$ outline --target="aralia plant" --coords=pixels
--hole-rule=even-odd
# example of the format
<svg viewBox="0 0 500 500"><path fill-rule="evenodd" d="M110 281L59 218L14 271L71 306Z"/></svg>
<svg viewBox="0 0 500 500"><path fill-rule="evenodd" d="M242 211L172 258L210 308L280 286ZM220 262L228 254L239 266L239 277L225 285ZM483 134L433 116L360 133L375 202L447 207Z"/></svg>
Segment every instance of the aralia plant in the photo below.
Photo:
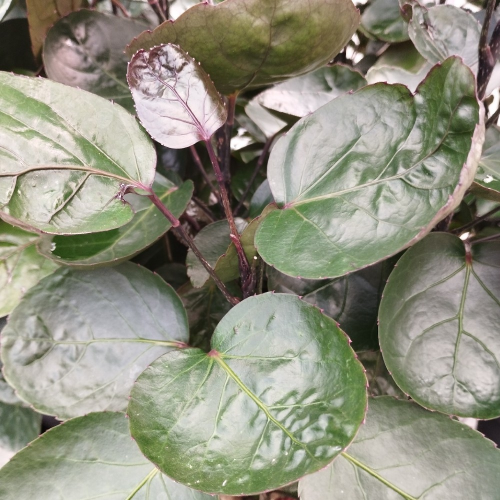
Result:
<svg viewBox="0 0 500 500"><path fill-rule="evenodd" d="M500 130L496 125L500 112L491 109L498 93L500 30L492 0L475 14L450 5L425 6L414 0L373 0L358 8L349 0L99 1L27 0L26 4L0 0L0 37L24 36L15 64L0 47L0 312L1 317L0 442L0 498L27 500L153 499L198 500L238 497L279 500L499 498L500 454L491 442L456 418L489 419L500 416ZM62 422L38 437L41 415L52 415Z"/></svg>

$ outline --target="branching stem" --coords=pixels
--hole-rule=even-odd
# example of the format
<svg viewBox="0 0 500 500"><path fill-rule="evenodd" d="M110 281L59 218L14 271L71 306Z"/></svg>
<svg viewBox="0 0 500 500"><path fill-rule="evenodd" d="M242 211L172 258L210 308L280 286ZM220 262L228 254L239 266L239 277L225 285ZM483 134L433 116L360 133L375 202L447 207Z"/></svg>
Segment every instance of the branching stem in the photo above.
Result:
<svg viewBox="0 0 500 500"><path fill-rule="evenodd" d="M219 278L212 267L200 252L193 240L181 225L179 220L174 216L162 202L158 196L150 189L148 197L152 202L169 221L176 232L193 252L202 264L212 278L227 300L233 305L239 304L239 299L231 295L224 284Z"/></svg>

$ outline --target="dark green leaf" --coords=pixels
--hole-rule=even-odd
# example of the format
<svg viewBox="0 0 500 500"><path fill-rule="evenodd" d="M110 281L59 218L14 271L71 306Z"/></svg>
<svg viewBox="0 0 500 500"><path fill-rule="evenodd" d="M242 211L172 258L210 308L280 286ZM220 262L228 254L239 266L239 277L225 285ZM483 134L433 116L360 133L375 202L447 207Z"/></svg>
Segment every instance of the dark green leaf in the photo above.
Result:
<svg viewBox="0 0 500 500"><path fill-rule="evenodd" d="M300 0L229 0L213 6L206 2L200 3L189 9L174 22L165 22L152 32L144 32L127 47L129 55L142 48L147 49L163 43L174 43L179 45L199 62L211 77L219 91L227 95L245 88L254 88L306 73L326 64L344 47L358 26L360 15L350 0L311 0L307 2Z"/></svg>
<svg viewBox="0 0 500 500"><path fill-rule="evenodd" d="M41 54L44 41L48 31L57 21L57 20L86 5L86 0L26 0L27 13L28 17L33 54L37 60L41 60Z"/></svg>
<svg viewBox="0 0 500 500"><path fill-rule="evenodd" d="M355 351L374 349L378 349L378 331L377 324L378 310L383 289L395 262L391 259L343 277L331 280L309 280L293 278L283 274L272 268L268 268L268 289L278 292L293 293L302 296L304 300L319 307L329 316L333 318L352 340L352 346Z"/></svg>
<svg viewBox="0 0 500 500"><path fill-rule="evenodd" d="M268 139L274 136L288 125L288 123L265 108L260 104L258 98L253 98L245 107L245 112L248 117L258 128L262 133L266 139Z"/></svg>
<svg viewBox="0 0 500 500"><path fill-rule="evenodd" d="M190 334L190 345L208 351L210 350L210 341L215 328L232 306L227 300L212 280L211 280L201 288L193 288L189 283L178 290L188 315ZM238 286L227 283L226 285L233 296L238 296Z"/></svg>
<svg viewBox="0 0 500 500"><path fill-rule="evenodd" d="M231 243L229 225L226 219L212 223L201 230L194 239L196 245L209 264L214 267L220 256L226 252ZM186 260L187 272L194 287L199 288L203 286L210 278L208 273L201 263L191 250L189 249ZM236 219L237 228L241 233L248 224L242 219Z"/></svg>
<svg viewBox="0 0 500 500"><path fill-rule="evenodd" d="M120 410L126 407L127 396L137 375L157 357L188 340L188 329L186 313L178 296L161 278L134 264L126 263L117 267L85 272L63 269L46 278L28 292L10 317L9 322L2 332L2 356L5 377L23 399L39 410L63 418L67 418L98 410Z"/></svg>
<svg viewBox="0 0 500 500"><path fill-rule="evenodd" d="M358 354L358 358L362 363L366 371L365 373L368 381L368 392L370 396L383 396L387 395L401 399L407 399L407 397L397 385L387 369L383 360L382 353L379 351L366 351Z"/></svg>
<svg viewBox="0 0 500 500"><path fill-rule="evenodd" d="M475 95L474 76L458 58L451 58L434 68L420 87L414 98L404 86L376 84L362 89L351 95L338 97L311 115L300 120L273 148L268 167L268 176L272 192L279 208L269 213L257 230L256 245L259 253L266 262L286 274L314 279L339 276L367 266L394 254L425 236L434 225L455 209L473 178L484 138L483 116Z"/></svg>
<svg viewBox="0 0 500 500"><path fill-rule="evenodd" d="M0 71L12 71L18 73L30 71L35 72L37 68L31 49L28 24L27 19L12 19L2 22L0 32Z"/></svg>
<svg viewBox="0 0 500 500"><path fill-rule="evenodd" d="M498 140L489 147L485 144L475 179L475 190L483 196L494 201L500 201L500 136ZM494 130L497 136L499 135L497 130L495 128Z"/></svg>
<svg viewBox="0 0 500 500"><path fill-rule="evenodd" d="M36 413L29 408L17 405L11 405L0 402L0 468L18 451L39 436L41 425L41 415ZM22 498L17 495L12 498Z"/></svg>
<svg viewBox="0 0 500 500"><path fill-rule="evenodd" d="M294 78L279 84L259 94L258 99L259 103L265 107L295 116L302 117L315 111L320 107L340 95L360 88L366 85L366 81L361 74L346 66L337 64L332 66L321 68L309 74Z"/></svg>
<svg viewBox="0 0 500 500"><path fill-rule="evenodd" d="M196 61L178 46L169 44L153 48L147 51L141 50L134 55L128 67L127 77L139 118L152 137L166 147L181 149L192 145L199 141L207 141L225 123L227 116L225 104L208 76Z"/></svg>
<svg viewBox="0 0 500 500"><path fill-rule="evenodd" d="M445 416L427 411L413 403L385 397L369 399L369 406L365 425L360 430L351 446L329 468L300 480L299 489L301 500L331 500L339 498L346 500L417 500L496 499L500 488L500 453L494 444L472 429Z"/></svg>
<svg viewBox="0 0 500 500"><path fill-rule="evenodd" d="M134 106L126 80L127 63L129 59L124 52L125 45L135 36L143 31L146 27L143 23L87 10L80 10L60 19L48 32L43 49L43 58L46 72L49 78L55 81L94 93L119 104L134 114Z"/></svg>
<svg viewBox="0 0 500 500"><path fill-rule="evenodd" d="M0 210L12 218L45 232L69 234L103 231L122 226L132 218L133 213L129 205L120 200L121 184L150 188L154 179L156 156L151 141L141 129L134 118L122 108L111 103L100 97L44 79L20 77L0 72Z"/></svg>
<svg viewBox="0 0 500 500"><path fill-rule="evenodd" d="M36 284L39 280L55 271L59 266L39 254L36 249L36 244L40 239L40 235L27 232L0 220L0 317L8 315L16 306L26 291Z"/></svg>
<svg viewBox="0 0 500 500"><path fill-rule="evenodd" d="M380 309L380 342L386 364L397 384L416 401L424 406L449 414L485 419L500 416L500 344L497 333L500 315L500 240L474 244L468 257L465 244L458 237L444 233L433 233L412 248L401 258L386 287Z"/></svg>
<svg viewBox="0 0 500 500"><path fill-rule="evenodd" d="M381 40L392 43L403 42L409 39L408 32L408 27L401 14L400 6L398 0L374 0L365 10L361 18L361 26L368 32Z"/></svg>
<svg viewBox="0 0 500 500"><path fill-rule="evenodd" d="M254 194L250 201L249 214L248 213L249 218L254 218L260 215L263 211L270 203L275 202L269 185L267 178L257 189Z"/></svg>
<svg viewBox="0 0 500 500"><path fill-rule="evenodd" d="M213 500L213 498L180 485L163 475L149 462L144 458L130 438L127 421L123 413L93 413L86 416L73 419L50 430L13 458L10 463L0 470L0 497L5 499L68 500L90 500L98 498L109 500L122 500L126 499L143 500Z"/></svg>
<svg viewBox="0 0 500 500"><path fill-rule="evenodd" d="M81 235L44 237L38 245L40 253L61 264L75 266L81 268L93 267L127 260L151 245L166 232L170 229L171 225L147 197L129 194L124 197L131 205L135 213L133 219L127 224L119 228L105 232ZM162 202L171 212L175 217L179 217L185 210L191 198L193 190L193 185L191 181L187 181L178 188L165 178L157 174L153 187Z"/></svg>
<svg viewBox="0 0 500 500"><path fill-rule="evenodd" d="M203 491L237 495L248 494L276 488L324 467L352 440L364 416L366 378L344 335L331 319L321 314L319 310L294 296L282 294L265 294L248 298L233 308L218 325L214 333L209 354L197 349L179 349L158 359L139 378L132 391L128 412L133 436L144 454L164 472L174 479Z"/></svg>

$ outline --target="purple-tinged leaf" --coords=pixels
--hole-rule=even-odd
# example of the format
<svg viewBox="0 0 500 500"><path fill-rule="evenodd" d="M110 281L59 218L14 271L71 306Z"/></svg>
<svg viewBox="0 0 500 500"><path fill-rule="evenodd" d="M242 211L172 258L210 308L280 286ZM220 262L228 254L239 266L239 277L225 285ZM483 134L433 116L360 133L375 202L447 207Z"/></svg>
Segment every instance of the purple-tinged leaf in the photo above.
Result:
<svg viewBox="0 0 500 500"><path fill-rule="evenodd" d="M227 116L225 105L209 77L195 60L177 46L170 44L155 47L150 50L140 50L133 57L129 65L127 77L139 118L146 129L154 139L167 147L178 149L188 147L199 141L209 140L213 133L225 123Z"/></svg>

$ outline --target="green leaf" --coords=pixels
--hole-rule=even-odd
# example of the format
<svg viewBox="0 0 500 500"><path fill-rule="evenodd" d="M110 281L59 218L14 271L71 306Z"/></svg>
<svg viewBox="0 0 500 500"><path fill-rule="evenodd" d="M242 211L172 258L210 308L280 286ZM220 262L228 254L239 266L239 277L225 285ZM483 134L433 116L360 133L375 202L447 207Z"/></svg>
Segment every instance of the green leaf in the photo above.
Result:
<svg viewBox="0 0 500 500"><path fill-rule="evenodd" d="M50 500L89 500L99 498L110 500L121 500L125 499L144 500L152 499L159 500L214 500L210 497L177 484L162 474L148 461L144 458L130 437L127 421L123 413L93 413L86 416L70 420L48 431L27 448L18 453L0 472L0 498Z"/></svg>
<svg viewBox="0 0 500 500"><path fill-rule="evenodd" d="M426 500L463 499L492 499L497 497L500 486L500 453L493 443L469 427L445 416L427 411L416 404L387 397L370 398L366 422L347 451L329 467L300 481L299 490L301 500L331 500L339 498L347 500L416 500L422 498Z"/></svg>
<svg viewBox="0 0 500 500"><path fill-rule="evenodd" d="M475 179L473 190L482 196L495 201L500 201L500 137L499 141L487 148L485 144L479 164Z"/></svg>
<svg viewBox="0 0 500 500"><path fill-rule="evenodd" d="M41 423L42 415L35 413L32 409L23 407L24 406L6 404L0 401L0 468L4 466L11 457L39 435L41 430ZM17 495L12 498L22 498Z"/></svg>
<svg viewBox="0 0 500 500"><path fill-rule="evenodd" d="M268 289L284 293L294 293L301 296L306 301L319 307L327 315L335 320L340 328L346 333L352 341L352 346L355 351L378 349L378 330L377 326L378 310L384 286L395 264L395 260L389 259L341 278L326 280L309 280L293 278L283 274L272 268L268 268Z"/></svg>
<svg viewBox="0 0 500 500"><path fill-rule="evenodd" d="M399 67L387 66L376 64L370 68L367 73L366 78L369 84L384 82L391 84L395 84L399 83L405 85L410 91L415 92L419 85L426 76L433 66L429 63L424 63L417 72L407 71Z"/></svg>
<svg viewBox="0 0 500 500"><path fill-rule="evenodd" d="M311 73L288 80L262 92L258 97L258 102L265 107L295 116L302 117L315 111L320 107L335 98L350 91L356 90L366 85L366 81L360 73L340 64L318 69Z"/></svg>
<svg viewBox="0 0 500 500"><path fill-rule="evenodd" d="M134 114L133 102L126 80L127 64L129 59L124 52L125 45L135 36L142 32L147 26L139 22L88 10L80 10L60 19L48 32L43 49L43 57L45 69L49 79L94 93L119 104Z"/></svg>
<svg viewBox="0 0 500 500"><path fill-rule="evenodd" d="M268 139L274 136L288 125L288 123L262 106L259 102L258 98L253 98L245 107L245 112L248 117L258 128L263 134L266 139Z"/></svg>
<svg viewBox="0 0 500 500"><path fill-rule="evenodd" d="M129 194L124 197L132 207L135 213L133 219L127 224L119 228L105 232L86 235L60 236L46 237L39 242L38 249L41 254L59 263L80 268L86 268L119 263L132 257L151 245L170 229L171 224L146 197L133 194ZM179 188L158 173L153 188L162 202L171 212L175 217L179 217L185 210L191 198L194 186L190 180L182 184Z"/></svg>
<svg viewBox="0 0 500 500"><path fill-rule="evenodd" d="M263 211L269 204L275 202L269 185L267 178L257 189L252 197L250 203L248 218L254 218L260 215Z"/></svg>
<svg viewBox="0 0 500 500"><path fill-rule="evenodd" d="M214 268L219 258L228 250L231 243L230 236L230 230L228 220L223 220L212 223L205 227L198 233L194 239L196 245L209 264ZM200 288L209 280L210 276L199 260L190 249L186 259L187 272L192 284L196 288ZM248 224L242 219L237 218L235 221L240 234Z"/></svg>
<svg viewBox="0 0 500 500"><path fill-rule="evenodd" d="M408 28L406 23L402 16L398 0L374 0L364 11L361 20L361 24L362 28L380 40L392 43L404 42L409 39L408 32Z"/></svg>
<svg viewBox="0 0 500 500"><path fill-rule="evenodd" d="M500 318L500 240L474 244L470 251L458 237L444 233L433 233L413 247L401 258L386 287L380 309L380 342L386 364L397 384L419 404L448 414L485 419L500 416L500 344L496 333Z"/></svg>
<svg viewBox="0 0 500 500"><path fill-rule="evenodd" d="M8 315L17 305L26 291L36 284L39 280L55 271L59 266L37 253L36 244L40 239L40 235L27 232L0 220L0 317Z"/></svg>
<svg viewBox="0 0 500 500"><path fill-rule="evenodd" d="M273 147L268 167L268 176L272 192L279 208L269 213L257 230L256 245L262 259L285 274L314 279L339 276L367 266L396 253L420 239L459 204L474 175L484 139L483 113L476 99L474 77L468 68L456 58L451 58L434 68L419 88L414 98L404 86L379 84L366 87L351 95L338 97L309 116L302 119Z"/></svg>
<svg viewBox="0 0 500 500"><path fill-rule="evenodd" d="M314 70L330 61L347 43L357 28L359 21L359 13L350 0L311 0L307 2L300 0L230 0L213 6L207 2L199 3L188 10L174 22L165 22L152 32L144 32L128 46L128 52L130 56L139 49L147 49L163 43L174 43L179 45L200 63L212 79L220 92L228 94L247 88L253 88L273 83Z"/></svg>
<svg viewBox="0 0 500 500"><path fill-rule="evenodd" d="M331 319L321 314L318 309L291 295L269 293L248 298L233 308L218 325L213 335L209 354L197 349L180 349L161 357L142 373L132 391L128 411L132 433L143 453L173 479L206 492L241 495L274 489L324 467L352 440L364 416L366 402L365 379L362 369L343 334Z"/></svg>
<svg viewBox="0 0 500 500"><path fill-rule="evenodd" d="M132 218L133 213L129 205L120 200L121 187L129 185L149 189L154 181L156 154L151 141L128 112L100 97L44 79L22 77L0 72L0 211L25 224L45 232L68 234L103 231L122 226Z"/></svg>
<svg viewBox="0 0 500 500"><path fill-rule="evenodd" d="M233 306L227 300L212 280L210 280L202 288L194 288L189 284L184 285L178 292L182 300L187 312L190 332L190 345L205 350L210 350L210 340L217 325ZM226 285L233 296L238 296L238 286L227 283Z"/></svg>
<svg viewBox="0 0 500 500"><path fill-rule="evenodd" d="M0 21L4 18L12 3L12 0L0 0Z"/></svg>
<svg viewBox="0 0 500 500"><path fill-rule="evenodd" d="M40 62L42 50L46 35L50 28L61 18L85 6L87 0L26 0L27 14L29 23L31 40L33 53L36 59Z"/></svg>
<svg viewBox="0 0 500 500"><path fill-rule="evenodd" d="M38 410L64 419L98 410L123 410L126 406L128 393L137 375L157 357L188 340L188 329L186 313L179 298L171 287L151 272L129 262L117 267L83 272L63 268L43 280L28 292L9 318L9 323L2 332L2 358L5 378L16 390L20 397Z"/></svg>
<svg viewBox="0 0 500 500"><path fill-rule="evenodd" d="M139 118L150 135L164 146L177 149L188 147L199 141L207 141L225 123L227 116L225 104L208 76L196 61L178 46L167 44L147 50L140 50L132 58L128 67L127 77Z"/></svg>

